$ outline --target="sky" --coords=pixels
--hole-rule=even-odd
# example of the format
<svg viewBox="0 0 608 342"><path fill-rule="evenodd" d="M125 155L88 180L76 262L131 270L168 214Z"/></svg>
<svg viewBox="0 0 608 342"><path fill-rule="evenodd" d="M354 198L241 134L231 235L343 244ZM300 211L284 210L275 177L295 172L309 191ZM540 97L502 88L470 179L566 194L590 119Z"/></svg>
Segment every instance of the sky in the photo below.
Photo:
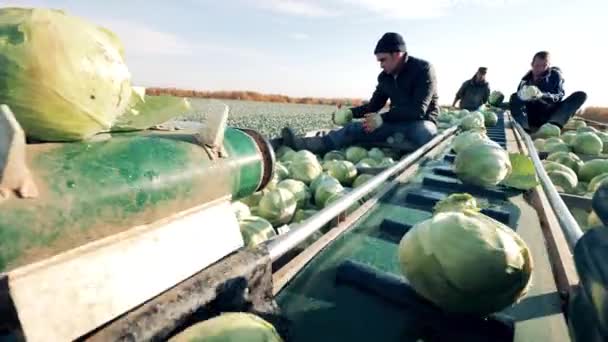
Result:
<svg viewBox="0 0 608 342"><path fill-rule="evenodd" d="M387 31L403 34L410 55L430 61L436 69L440 102L450 105L459 86L473 75L479 66L488 66L488 80L492 89L508 94L514 92L521 78L529 69L533 54L543 49L551 52L553 65L559 66L564 73L566 94L582 89L588 93L587 105L608 105L608 48L605 25L608 1L604 0L348 0L147 0L0 0L0 6L46 7L59 8L109 28L121 38L126 50L126 60L135 85L169 87L205 90L247 90L301 97L346 97L369 98L376 85L376 78L381 69L372 52L378 39Z"/></svg>

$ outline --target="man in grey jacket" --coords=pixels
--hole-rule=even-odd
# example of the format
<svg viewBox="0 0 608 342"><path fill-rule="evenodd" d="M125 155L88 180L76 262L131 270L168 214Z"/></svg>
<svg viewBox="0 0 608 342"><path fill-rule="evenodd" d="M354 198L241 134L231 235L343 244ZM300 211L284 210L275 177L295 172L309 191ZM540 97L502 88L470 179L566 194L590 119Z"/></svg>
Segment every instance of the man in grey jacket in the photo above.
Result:
<svg viewBox="0 0 608 342"><path fill-rule="evenodd" d="M439 111L435 71L431 64L421 59L410 56L407 52L405 43L402 37L396 33L388 32L377 43L374 53L382 69L378 77L378 83L374 92L368 103L354 108L342 108L334 112L334 116L348 116L363 119L363 122L350 122L340 129L334 130L322 137L298 137L287 127L282 130L283 143L295 149L306 149L316 153L322 153L334 149L338 149L359 143L365 143L384 142L388 137L398 132L402 134L414 148L420 147L432 139L437 133L435 119ZM386 104L390 98L390 109L382 114L378 113Z"/></svg>
<svg viewBox="0 0 608 342"><path fill-rule="evenodd" d="M490 89L489 84L486 79L487 68L481 66L472 78L464 82L456 94L452 107L455 107L457 102L460 101L460 105L459 108L474 111L487 102L490 95Z"/></svg>

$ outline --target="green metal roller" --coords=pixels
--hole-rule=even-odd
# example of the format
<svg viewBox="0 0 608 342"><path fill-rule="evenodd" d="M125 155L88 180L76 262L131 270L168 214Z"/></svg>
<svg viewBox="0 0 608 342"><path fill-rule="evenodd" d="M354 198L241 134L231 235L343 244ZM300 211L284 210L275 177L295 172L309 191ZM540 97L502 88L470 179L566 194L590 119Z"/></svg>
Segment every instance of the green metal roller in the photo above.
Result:
<svg viewBox="0 0 608 342"><path fill-rule="evenodd" d="M223 134L223 143L219 149L212 149L197 141L196 130L162 132L152 131L114 135L105 141L66 143L29 144L26 148L27 163L39 193L38 197L26 199L12 196L0 203L0 272L4 272L95 240L127 230L132 227L153 222L175 213L223 198L238 199L249 195L265 186L272 176L274 155L268 142L255 131L227 128Z"/></svg>

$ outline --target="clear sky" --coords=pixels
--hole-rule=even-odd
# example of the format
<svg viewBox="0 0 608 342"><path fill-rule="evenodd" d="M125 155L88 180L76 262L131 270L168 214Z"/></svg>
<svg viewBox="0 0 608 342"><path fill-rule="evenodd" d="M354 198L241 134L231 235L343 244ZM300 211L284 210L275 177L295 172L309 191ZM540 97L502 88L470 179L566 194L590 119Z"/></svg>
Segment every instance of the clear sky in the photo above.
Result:
<svg viewBox="0 0 608 342"><path fill-rule="evenodd" d="M400 32L404 37L410 54L434 63L438 76L440 103L450 104L459 85L473 75L479 65L487 66L490 86L507 94L514 92L519 80L528 69L532 55L539 50L549 50L553 56L553 63L564 71L566 93L584 89L589 95L587 105L608 105L608 86L607 0L451 0L222 0L147 0L0 0L0 5L35 6L59 8L91 20L112 30L120 36L126 48L127 62L137 85L150 86L171 86L204 90L250 90L295 96L350 97L369 98L374 88L379 68L372 51L380 36L387 31Z"/></svg>

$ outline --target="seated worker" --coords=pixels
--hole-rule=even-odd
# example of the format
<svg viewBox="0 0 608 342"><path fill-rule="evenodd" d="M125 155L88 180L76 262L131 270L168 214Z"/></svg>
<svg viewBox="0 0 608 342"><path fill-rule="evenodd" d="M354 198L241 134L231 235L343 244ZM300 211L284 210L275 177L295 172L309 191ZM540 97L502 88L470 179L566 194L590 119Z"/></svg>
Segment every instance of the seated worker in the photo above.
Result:
<svg viewBox="0 0 608 342"><path fill-rule="evenodd" d="M585 93L581 91L574 92L564 100L565 93L563 88L564 80L561 70L557 67L550 66L550 54L544 50L535 54L531 63L532 68L522 79L518 87L518 92L510 96L510 110L514 118L527 132L535 132L539 127L548 122L556 125L561 128L576 112L584 103L587 97ZM522 87L531 85L535 86L541 91L538 95L530 99L522 100L518 94Z"/></svg>
<svg viewBox="0 0 608 342"><path fill-rule="evenodd" d="M437 133L435 119L439 109L434 67L426 61L408 55L404 40L399 34L390 32L383 35L378 42L374 52L382 70L377 79L378 83L374 92L368 103L354 108L342 108L333 113L334 117L341 114L351 115L355 118L363 118L363 122L350 122L340 129L334 130L322 137L297 137L290 128L286 127L282 130L283 143L297 150L306 149L314 153L321 153L361 143L384 143L389 136L401 131L414 150L432 139ZM388 111L382 114L378 113L385 105L390 98L390 107Z"/></svg>
<svg viewBox="0 0 608 342"><path fill-rule="evenodd" d="M486 67L480 67L472 78L464 82L456 94L452 107L456 107L456 103L460 101L459 108L474 111L478 109L482 105L488 102L490 91L489 83L485 79L487 71Z"/></svg>

